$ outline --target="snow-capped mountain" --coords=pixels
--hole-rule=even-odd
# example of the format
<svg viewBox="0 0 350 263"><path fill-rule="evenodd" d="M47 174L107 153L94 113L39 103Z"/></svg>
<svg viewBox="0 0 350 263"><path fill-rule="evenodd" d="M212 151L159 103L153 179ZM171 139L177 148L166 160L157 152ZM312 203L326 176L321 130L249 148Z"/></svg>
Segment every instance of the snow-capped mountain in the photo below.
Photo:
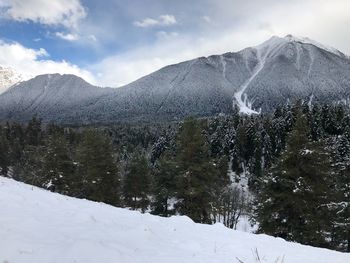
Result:
<svg viewBox="0 0 350 263"><path fill-rule="evenodd" d="M147 118L153 117L160 118L180 118L190 115L205 116L231 112L234 105L238 105L241 111L247 113L256 113L260 111L270 111L278 104L285 103L299 98L304 99L312 98L319 101L330 102L348 99L350 95L350 59L339 51L324 46L312 40L297 38L289 35L283 38L274 37L256 47L250 47L238 52L199 58L166 67L119 89L114 95L102 99L92 106L93 111L99 112L101 108L111 109L105 112L108 119Z"/></svg>
<svg viewBox="0 0 350 263"><path fill-rule="evenodd" d="M249 83L244 96L250 99L254 108L261 108L264 110L270 110L277 104L298 99L304 99L313 98L319 101L326 102L330 102L349 99L350 93L350 60L348 56L333 48L328 47L306 38L297 38L290 35L283 38L273 37L259 46L244 50L241 52L254 52L257 62L253 70L253 78L249 79Z"/></svg>
<svg viewBox="0 0 350 263"><path fill-rule="evenodd" d="M4 67L0 65L0 94L1 94L7 90L11 86L24 80L24 77L20 74L19 74L12 69L7 67Z"/></svg>
<svg viewBox="0 0 350 263"><path fill-rule="evenodd" d="M175 216L167 218L122 209L99 203L72 198L47 191L6 178L0 176L0 205L1 209L0 226L0 262L32 263L62 263L75 262L94 263L98 262L109 263L119 262L128 263L153 263L157 262L178 263L201 263L264 262L268 263L277 262L300 263L345 263L350 262L350 254L302 245L265 235L258 235L231 230L220 224L212 225L197 224L187 217L183 216Z"/></svg>
<svg viewBox="0 0 350 263"><path fill-rule="evenodd" d="M202 57L163 68L132 83L117 89L103 89L92 86L86 83L82 85L81 79L76 82L71 80L70 84L60 88L66 80L64 76L57 75L54 87L46 84L48 76L42 75L39 81L35 79L22 83L0 96L0 119L11 118L22 120L36 113L47 121L52 120L66 122L100 122L177 119L187 116L208 116L230 113L235 105L239 106L240 111L248 114L271 111L276 105L300 99L319 101L331 103L350 99L350 58L336 49L325 46L315 41L305 38L299 38L289 35L285 37L273 37L260 45L247 48L238 52ZM89 86L87 96L85 90L80 86ZM64 89L66 93L55 93ZM71 79L79 78L70 76ZM68 108L66 98L68 98Z"/></svg>

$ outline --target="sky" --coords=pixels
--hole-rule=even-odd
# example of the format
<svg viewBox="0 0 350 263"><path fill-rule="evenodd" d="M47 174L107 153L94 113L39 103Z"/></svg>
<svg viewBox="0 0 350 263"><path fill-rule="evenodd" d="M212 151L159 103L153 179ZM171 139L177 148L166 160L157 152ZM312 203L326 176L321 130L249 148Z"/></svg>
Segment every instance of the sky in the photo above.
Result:
<svg viewBox="0 0 350 263"><path fill-rule="evenodd" d="M75 74L98 86L120 87L165 66L198 57L237 51L246 47L260 44L275 34L282 37L291 34L301 37L308 37L322 43L336 48L350 56L350 0L344 0L175 0L0 0L0 65L11 68L28 78L36 75L50 73Z"/></svg>

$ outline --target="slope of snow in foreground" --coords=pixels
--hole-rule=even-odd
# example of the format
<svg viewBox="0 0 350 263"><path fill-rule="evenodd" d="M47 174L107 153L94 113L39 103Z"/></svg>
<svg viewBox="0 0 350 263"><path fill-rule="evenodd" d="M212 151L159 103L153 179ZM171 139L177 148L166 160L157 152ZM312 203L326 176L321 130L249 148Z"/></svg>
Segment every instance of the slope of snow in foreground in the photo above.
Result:
<svg viewBox="0 0 350 263"><path fill-rule="evenodd" d="M253 251L257 249L262 262L275 262L278 257L284 257L284 263L332 263L350 263L350 254L341 253L287 242L283 240L265 235L256 235L230 230L219 224L213 226L196 224L186 217L163 218L112 207L105 204L76 199L48 192L13 180L0 177L0 263L64 263L68 262L85 263L126 263L130 262L155 263L160 262L164 263L207 262L233 263L241 261L246 263L256 262Z"/></svg>

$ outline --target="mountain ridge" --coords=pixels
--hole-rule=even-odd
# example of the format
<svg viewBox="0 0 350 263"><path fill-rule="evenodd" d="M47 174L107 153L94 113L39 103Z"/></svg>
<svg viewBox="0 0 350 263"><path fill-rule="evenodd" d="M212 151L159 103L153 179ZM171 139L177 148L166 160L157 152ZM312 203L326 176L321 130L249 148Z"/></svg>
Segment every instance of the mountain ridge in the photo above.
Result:
<svg viewBox="0 0 350 263"><path fill-rule="evenodd" d="M50 95L61 99L54 99L41 95L45 92L34 92L38 89L42 90L46 82L42 81L36 82L36 78L20 84L0 96L0 119L7 119L24 120L35 114L47 121L55 121L71 123L92 123L96 122L103 123L118 121L128 121L177 120L189 116L211 116L221 114L230 114L235 106L239 107L241 113L252 114L271 111L279 104L298 99L313 98L313 100L330 103L343 100L348 100L350 96L350 60L348 56L335 49L327 47L312 40L288 35L283 38L274 36L263 43L253 47L249 47L237 52L229 52L219 55L198 58L167 66L122 87L115 89L107 88L101 89L81 80L72 81L73 75L54 75L57 81L54 87L46 86L51 90L57 90ZM24 94L31 90L29 98ZM24 110L21 104L28 105ZM45 79L45 74L38 79ZM32 91L34 85L39 86ZM69 86L66 79L70 79ZM64 86L63 90L57 87Z"/></svg>

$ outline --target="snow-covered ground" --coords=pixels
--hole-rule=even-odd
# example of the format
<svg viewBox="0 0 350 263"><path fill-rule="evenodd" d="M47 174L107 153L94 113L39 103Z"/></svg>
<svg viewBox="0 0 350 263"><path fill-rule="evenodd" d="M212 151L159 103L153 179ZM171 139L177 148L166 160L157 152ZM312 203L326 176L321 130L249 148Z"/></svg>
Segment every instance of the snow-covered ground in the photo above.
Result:
<svg viewBox="0 0 350 263"><path fill-rule="evenodd" d="M131 262L156 263L214 262L227 263L241 262L250 263L256 262L254 251L258 251L261 262L276 262L277 257L284 258L284 263L346 263L350 262L350 255L324 249L315 248L287 242L283 240L265 235L256 235L227 229L222 225L206 225L196 224L186 217L164 218L116 208L104 204L71 198L57 194L52 193L8 179L0 177L0 263L63 263L67 262L86 263L127 263Z"/></svg>

